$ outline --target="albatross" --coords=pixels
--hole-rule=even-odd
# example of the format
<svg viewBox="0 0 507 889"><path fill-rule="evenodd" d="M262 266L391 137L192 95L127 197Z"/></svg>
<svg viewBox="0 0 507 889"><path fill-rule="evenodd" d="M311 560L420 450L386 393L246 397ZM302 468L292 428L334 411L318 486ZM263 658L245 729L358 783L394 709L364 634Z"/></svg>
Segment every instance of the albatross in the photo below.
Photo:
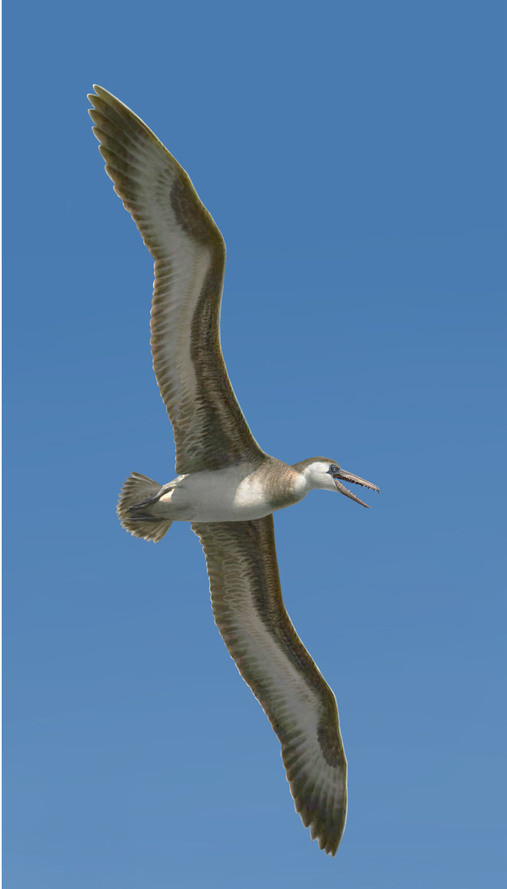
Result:
<svg viewBox="0 0 507 889"><path fill-rule="evenodd" d="M233 391L221 351L219 323L226 254L223 236L198 196L187 173L140 118L104 88L96 85L89 96L94 133L115 191L134 220L154 262L155 277L151 315L151 346L155 376L175 434L177 478L162 485L139 473L131 473L122 487L116 511L123 527L134 536L157 543L175 521L189 522L202 545L206 560L214 619L237 669L265 711L280 742L283 761L294 802L304 824L326 853L335 855L345 827L347 803L347 764L341 737L336 698L295 631L283 603L275 547L273 512L299 502L313 489L339 492L362 506L368 506L345 486L345 481L379 492L378 486L343 469L337 461L319 456L290 465L265 453L255 441Z"/></svg>

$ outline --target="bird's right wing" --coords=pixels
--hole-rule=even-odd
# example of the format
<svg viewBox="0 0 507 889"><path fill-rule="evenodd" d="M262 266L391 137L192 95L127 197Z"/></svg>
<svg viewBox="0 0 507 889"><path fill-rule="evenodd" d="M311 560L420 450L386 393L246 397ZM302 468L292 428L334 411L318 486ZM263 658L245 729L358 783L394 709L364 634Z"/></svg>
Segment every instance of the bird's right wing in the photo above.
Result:
<svg viewBox="0 0 507 889"><path fill-rule="evenodd" d="M310 826L312 838L318 839L320 847L332 855L336 853L345 825L347 800L346 783L346 761L341 739L335 698L295 631L283 604L275 549L273 516L253 521L221 523L193 523L192 528L200 539L206 556L214 618L231 656L240 672L265 711L281 743L283 760L296 808L306 826Z"/></svg>
<svg viewBox="0 0 507 889"><path fill-rule="evenodd" d="M225 262L225 245L219 230L198 196L187 174L142 120L104 88L95 85L95 94L89 94L94 131L115 191L134 220L155 262L155 276L151 324L153 364L158 384L174 430L176 446L176 468L179 473L218 469L237 461L258 459L262 452L252 436L230 384L220 346L219 320Z"/></svg>

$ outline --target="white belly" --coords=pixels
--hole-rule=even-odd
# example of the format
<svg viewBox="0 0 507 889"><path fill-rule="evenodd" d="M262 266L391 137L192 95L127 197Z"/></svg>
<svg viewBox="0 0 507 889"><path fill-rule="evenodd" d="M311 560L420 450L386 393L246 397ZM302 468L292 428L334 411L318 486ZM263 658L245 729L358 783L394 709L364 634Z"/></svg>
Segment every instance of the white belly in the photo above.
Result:
<svg viewBox="0 0 507 889"><path fill-rule="evenodd" d="M241 465L216 471L206 471L178 477L169 487L167 493L163 494L157 504L157 511L175 521L198 521L203 522L242 521L260 518L269 514L272 510L257 471L250 466Z"/></svg>

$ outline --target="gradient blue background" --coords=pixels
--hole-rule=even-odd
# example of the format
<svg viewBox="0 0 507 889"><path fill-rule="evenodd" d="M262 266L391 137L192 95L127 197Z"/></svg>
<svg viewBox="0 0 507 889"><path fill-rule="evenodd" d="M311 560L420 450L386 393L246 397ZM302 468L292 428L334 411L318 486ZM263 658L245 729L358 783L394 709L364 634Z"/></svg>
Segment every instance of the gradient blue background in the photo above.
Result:
<svg viewBox="0 0 507 889"><path fill-rule="evenodd" d="M5 885L12 889L265 887L373 889L495 889L504 885L505 777L504 543L505 535L505 206L505 4L492 2L212 3L15 3L5 9L5 491ZM153 265L132 222L111 189L90 126L85 95L95 80L116 94L147 122L187 169L229 247L223 313L223 347L234 387L254 433L266 450L290 462L323 453L383 487L369 513L342 497L318 493L275 519L286 608L337 697L349 767L350 818L336 859L319 852L293 810L276 739L259 706L236 672L212 620L203 555L189 527L175 525L161 545L151 546L125 535L114 514L117 492L131 469L165 482L173 476L173 439L151 370L147 335Z"/></svg>

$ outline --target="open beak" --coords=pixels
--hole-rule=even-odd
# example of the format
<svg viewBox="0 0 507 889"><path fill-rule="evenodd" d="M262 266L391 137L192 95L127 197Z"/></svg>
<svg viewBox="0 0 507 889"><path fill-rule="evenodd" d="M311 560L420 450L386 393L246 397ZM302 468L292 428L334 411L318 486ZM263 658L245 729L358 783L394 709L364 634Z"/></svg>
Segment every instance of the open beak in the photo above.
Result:
<svg viewBox="0 0 507 889"><path fill-rule="evenodd" d="M357 497L342 484L341 480L347 481L370 489L380 493L380 489L377 486L366 480L342 469L340 469L338 473L333 474L333 477L337 490L351 499L369 509L368 504L367 504Z"/></svg>

